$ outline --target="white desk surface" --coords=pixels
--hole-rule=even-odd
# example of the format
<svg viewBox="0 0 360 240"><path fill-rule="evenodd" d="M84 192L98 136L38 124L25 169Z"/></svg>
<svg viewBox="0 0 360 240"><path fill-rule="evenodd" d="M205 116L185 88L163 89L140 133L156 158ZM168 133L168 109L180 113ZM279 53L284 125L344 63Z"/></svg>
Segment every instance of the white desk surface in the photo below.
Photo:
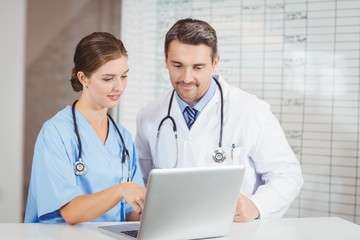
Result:
<svg viewBox="0 0 360 240"><path fill-rule="evenodd" d="M216 239L256 240L263 239L270 240L274 239L279 240L285 239L298 240L311 240L313 239L340 240L344 239L349 240L360 240L360 225L355 224L337 217L329 217L327 218L285 218L274 220L259 220L247 223L233 223L230 234L225 237ZM69 240L73 239L100 240L114 240L114 238L104 235L97 230L97 226L115 224L120 223L113 223L104 222L100 223L84 223L71 226L66 224L34 224L12 223L4 223L0 224L0 240L22 240L26 239L47 240Z"/></svg>

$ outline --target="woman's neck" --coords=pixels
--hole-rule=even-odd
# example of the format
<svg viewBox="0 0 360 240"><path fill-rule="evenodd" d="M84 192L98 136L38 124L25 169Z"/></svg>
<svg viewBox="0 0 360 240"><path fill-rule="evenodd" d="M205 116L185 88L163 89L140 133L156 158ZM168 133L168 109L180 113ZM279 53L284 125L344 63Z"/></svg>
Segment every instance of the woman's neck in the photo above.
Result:
<svg viewBox="0 0 360 240"><path fill-rule="evenodd" d="M96 106L84 101L80 98L75 107L75 109L81 113L86 119L95 131L102 142L103 143L105 143L107 138L108 132L108 123L107 108L97 108Z"/></svg>

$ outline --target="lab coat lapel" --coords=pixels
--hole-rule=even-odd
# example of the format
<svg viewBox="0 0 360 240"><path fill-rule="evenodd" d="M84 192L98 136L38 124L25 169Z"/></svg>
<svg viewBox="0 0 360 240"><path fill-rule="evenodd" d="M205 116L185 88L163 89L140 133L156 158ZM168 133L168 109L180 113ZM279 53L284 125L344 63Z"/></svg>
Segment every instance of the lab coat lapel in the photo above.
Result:
<svg viewBox="0 0 360 240"><path fill-rule="evenodd" d="M221 109L216 106L221 102L218 100L220 97L218 91L216 91L215 94L210 100L205 107L201 112L197 118L191 129L191 132L195 134L199 131L203 131L204 130L204 126L215 124L217 124L220 118L220 113L219 111L215 110L216 113L214 114L214 109ZM219 116L219 117L219 118L214 117L214 116ZM215 119L216 123L213 123ZM218 111L219 113L219 115L218 115Z"/></svg>

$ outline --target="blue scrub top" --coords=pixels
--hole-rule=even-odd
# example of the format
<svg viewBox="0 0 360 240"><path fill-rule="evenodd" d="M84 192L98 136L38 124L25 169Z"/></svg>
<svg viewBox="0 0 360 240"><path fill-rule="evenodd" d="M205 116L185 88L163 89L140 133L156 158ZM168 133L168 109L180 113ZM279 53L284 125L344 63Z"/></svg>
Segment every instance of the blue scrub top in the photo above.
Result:
<svg viewBox="0 0 360 240"><path fill-rule="evenodd" d="M71 107L67 106L44 124L39 134L35 145L30 184L24 223L45 222L51 223L58 222L65 222L58 210L63 206L79 195L95 193L120 183L126 181L128 171L127 165L121 164L121 155L123 147L119 136L111 121L107 138L105 144L103 144L94 130L81 113L76 110L76 118L82 144L82 161L86 164L88 172L80 176L75 175L73 166L74 162L78 161L78 141L74 129ZM138 163L137 152L131 135L123 126L118 126L129 152L131 168L131 181L144 187L141 171L138 167ZM133 209L123 200L113 208L103 215L92 221L125 221L125 215Z"/></svg>

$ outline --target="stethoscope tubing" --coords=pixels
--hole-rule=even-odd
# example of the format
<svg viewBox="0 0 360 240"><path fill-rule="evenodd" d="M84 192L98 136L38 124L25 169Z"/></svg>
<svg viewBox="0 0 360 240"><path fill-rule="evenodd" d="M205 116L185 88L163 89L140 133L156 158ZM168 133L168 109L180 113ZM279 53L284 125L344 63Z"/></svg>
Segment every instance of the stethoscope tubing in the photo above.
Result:
<svg viewBox="0 0 360 240"><path fill-rule="evenodd" d="M220 119L219 140L218 145L218 149L214 151L213 157L214 161L218 163L219 163L223 162L226 158L226 154L225 153L222 149L222 140L223 130L224 108L224 103L222 87L221 86L217 79L213 78L220 92L221 108ZM175 92L175 88L172 92L169 102L167 115L161 120L158 126L157 133L156 138L157 136L156 144L155 149L156 147L156 151L158 154L158 146L160 131L161 127L163 124L167 119L171 120L176 140L176 143L178 146L177 138L177 126L175 121L173 117L171 117L170 112L171 112L172 104ZM158 164L157 155L155 159L153 162L156 168L160 168ZM178 147L177 145L177 157L175 165L172 167L176 167L178 163Z"/></svg>
<svg viewBox="0 0 360 240"><path fill-rule="evenodd" d="M76 99L72 105L72 115L74 126L74 131L77 137L78 144L79 148L78 155L78 161L75 161L74 165L74 169L75 175L79 176L84 174L87 172L87 168L85 164L82 160L82 142L81 140L77 122L75 111L75 106L78 101ZM107 114L108 117L114 126L119 136L121 142L123 146L122 156L121 157L121 161L122 165L125 164L127 158L128 160L128 174L127 179L128 183L130 181L131 169L128 149L126 147L125 142L121 133L117 125L113 119L110 115L111 114Z"/></svg>

